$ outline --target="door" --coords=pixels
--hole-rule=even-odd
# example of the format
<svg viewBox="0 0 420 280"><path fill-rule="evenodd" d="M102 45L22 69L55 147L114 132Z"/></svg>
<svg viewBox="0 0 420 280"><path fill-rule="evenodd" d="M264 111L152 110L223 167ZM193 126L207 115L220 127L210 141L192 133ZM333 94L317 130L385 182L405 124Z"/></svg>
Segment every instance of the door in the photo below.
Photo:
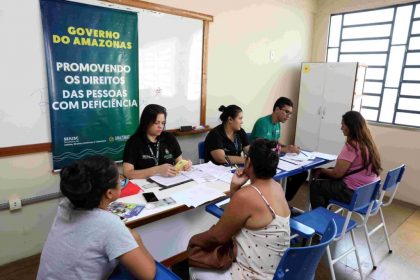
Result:
<svg viewBox="0 0 420 280"><path fill-rule="evenodd" d="M357 68L357 63L326 63L326 76L324 90L324 104L321 111L321 118L319 134L319 140L318 151L333 154L338 154L344 144L345 138L341 130L341 120L344 113L351 110L352 106Z"/></svg>

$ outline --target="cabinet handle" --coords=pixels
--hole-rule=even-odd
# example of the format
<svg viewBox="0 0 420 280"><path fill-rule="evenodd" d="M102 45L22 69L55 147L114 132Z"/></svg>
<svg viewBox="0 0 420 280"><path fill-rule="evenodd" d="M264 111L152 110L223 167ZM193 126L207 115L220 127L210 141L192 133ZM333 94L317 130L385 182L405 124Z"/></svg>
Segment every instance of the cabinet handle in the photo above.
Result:
<svg viewBox="0 0 420 280"><path fill-rule="evenodd" d="M316 114L321 115L322 106L321 105L318 109L318 113Z"/></svg>
<svg viewBox="0 0 420 280"><path fill-rule="evenodd" d="M324 117L326 113L326 107L324 104L322 115Z"/></svg>

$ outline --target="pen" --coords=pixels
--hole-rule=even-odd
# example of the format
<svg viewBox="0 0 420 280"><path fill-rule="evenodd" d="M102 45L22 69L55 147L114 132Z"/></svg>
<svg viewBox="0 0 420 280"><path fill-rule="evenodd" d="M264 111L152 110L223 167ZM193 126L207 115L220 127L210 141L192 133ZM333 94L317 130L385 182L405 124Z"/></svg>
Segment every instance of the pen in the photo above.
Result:
<svg viewBox="0 0 420 280"><path fill-rule="evenodd" d="M306 156L309 156L301 150L300 152Z"/></svg>
<svg viewBox="0 0 420 280"><path fill-rule="evenodd" d="M279 159L281 160L294 165L298 165L296 163L283 159Z"/></svg>
<svg viewBox="0 0 420 280"><path fill-rule="evenodd" d="M227 156L226 154L225 156L225 160L227 164L231 167L232 167L232 165L230 161Z"/></svg>
<svg viewBox="0 0 420 280"><path fill-rule="evenodd" d="M229 164L231 168L235 168L238 169L238 166L236 164L232 164L232 163L228 157L229 156L225 155L225 159L228 164Z"/></svg>

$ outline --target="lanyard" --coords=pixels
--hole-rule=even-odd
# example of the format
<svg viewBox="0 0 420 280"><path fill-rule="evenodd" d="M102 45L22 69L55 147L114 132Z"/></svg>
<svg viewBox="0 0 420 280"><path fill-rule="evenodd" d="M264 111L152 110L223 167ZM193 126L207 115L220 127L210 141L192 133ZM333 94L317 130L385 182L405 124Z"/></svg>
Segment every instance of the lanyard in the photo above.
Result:
<svg viewBox="0 0 420 280"><path fill-rule="evenodd" d="M236 154L240 153L240 142L239 144L236 134L234 140L235 150Z"/></svg>
<svg viewBox="0 0 420 280"><path fill-rule="evenodd" d="M155 162L155 166L158 166L159 164L159 153L160 141L158 141L157 144L156 156L154 153L149 143L148 146L149 150Z"/></svg>

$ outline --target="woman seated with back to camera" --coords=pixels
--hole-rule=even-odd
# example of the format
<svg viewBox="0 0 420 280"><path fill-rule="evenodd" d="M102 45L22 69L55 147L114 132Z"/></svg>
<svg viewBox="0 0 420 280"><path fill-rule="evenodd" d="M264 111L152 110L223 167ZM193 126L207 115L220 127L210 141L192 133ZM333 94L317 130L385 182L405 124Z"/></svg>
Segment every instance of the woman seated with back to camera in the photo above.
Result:
<svg viewBox="0 0 420 280"><path fill-rule="evenodd" d="M144 109L141 115L139 126L135 134L130 137L125 146L123 158L123 172L126 177L130 179L144 179L155 175L159 175L168 177L178 175L174 165L181 161L185 162L181 170L189 170L192 165L191 161L183 161L182 154L178 141L171 133L164 131L166 122L167 112L164 107L156 104L149 104Z"/></svg>
<svg viewBox="0 0 420 280"><path fill-rule="evenodd" d="M355 189L378 180L382 169L380 157L378 149L371 135L370 131L364 118L359 112L353 111L349 111L342 116L341 130L346 138L346 142L337 158L336 165L331 169L323 168L315 169L312 174L314 179L310 185L310 199L312 208L314 209L320 206L327 207L331 198L346 203L350 203ZM317 179L321 176L324 178Z"/></svg>
<svg viewBox="0 0 420 280"><path fill-rule="evenodd" d="M211 161L216 164L244 164L244 159L241 155L242 151L247 152L249 147L249 141L246 132L241 128L243 120L243 113L241 108L236 105L230 105L226 107L222 105L219 109L222 113L220 116L222 123L211 130L205 139L205 162Z"/></svg>
<svg viewBox="0 0 420 280"><path fill-rule="evenodd" d="M120 261L137 279L153 279L156 272L156 266L153 258L145 248L137 232L128 229L119 217L107 211L107 206L119 197L121 190L119 179L119 174L116 164L107 157L95 156L78 161L62 169L60 175L60 189L65 198L59 202L57 213L42 251L37 279L107 279Z"/></svg>
<svg viewBox="0 0 420 280"><path fill-rule="evenodd" d="M196 268L190 268L191 279L272 279L279 262L285 251L289 247L290 231L289 221L290 211L281 185L271 178L275 175L279 159L276 142L263 139L257 139L250 146L248 156L245 161L245 166L243 170L237 170L232 179L230 187L230 195L231 199L218 223L207 231L193 237L190 244L199 246L204 249L211 248L219 244L226 244L233 238L237 245L237 255L236 260L229 269L221 271ZM249 179L251 184L243 186Z"/></svg>

